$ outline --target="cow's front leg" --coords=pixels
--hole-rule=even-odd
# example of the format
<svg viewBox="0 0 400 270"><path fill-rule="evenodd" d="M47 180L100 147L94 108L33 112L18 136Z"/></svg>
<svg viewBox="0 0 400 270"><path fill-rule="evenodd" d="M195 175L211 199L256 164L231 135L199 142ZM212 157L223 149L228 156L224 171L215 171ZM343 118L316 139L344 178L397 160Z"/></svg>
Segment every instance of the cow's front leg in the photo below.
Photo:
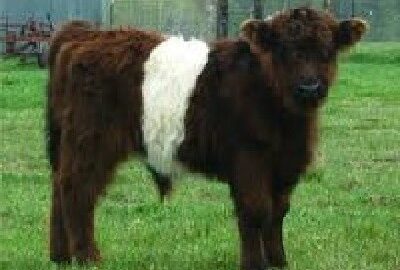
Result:
<svg viewBox="0 0 400 270"><path fill-rule="evenodd" d="M247 151L239 154L235 164L235 172L231 182L231 190L238 218L238 223L241 245L241 270L258 270L265 269L269 266L263 252L262 231L262 226L264 221L269 220L271 213L272 200L271 195L271 181L270 172L267 168L267 161L265 157L255 152Z"/></svg>
<svg viewBox="0 0 400 270"><path fill-rule="evenodd" d="M287 263L284 249L283 240L283 221L285 216L289 209L290 194L285 192L281 194L273 194L276 196L273 196L272 218L263 223L262 230L264 249L265 255L270 265L270 266L282 268L286 266Z"/></svg>
<svg viewBox="0 0 400 270"><path fill-rule="evenodd" d="M262 252L261 228L259 223L254 215L248 211L241 211L243 212L238 214L238 223L241 245L241 270L263 270L267 266Z"/></svg>

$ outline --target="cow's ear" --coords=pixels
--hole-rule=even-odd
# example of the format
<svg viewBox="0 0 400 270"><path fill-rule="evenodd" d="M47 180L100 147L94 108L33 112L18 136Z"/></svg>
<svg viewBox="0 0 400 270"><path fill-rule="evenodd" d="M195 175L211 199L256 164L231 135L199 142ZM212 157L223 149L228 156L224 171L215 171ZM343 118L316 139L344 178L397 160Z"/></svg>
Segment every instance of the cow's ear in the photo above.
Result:
<svg viewBox="0 0 400 270"><path fill-rule="evenodd" d="M240 29L240 36L244 39L251 43L255 44L264 48L269 47L273 42L273 38L275 36L268 21L252 19L250 19L243 22Z"/></svg>
<svg viewBox="0 0 400 270"><path fill-rule="evenodd" d="M251 19L250 19L243 22L240 28L240 36L248 41L253 42L257 42L259 39L258 34L259 36L260 31L262 31L263 25L265 22L261 20Z"/></svg>
<svg viewBox="0 0 400 270"><path fill-rule="evenodd" d="M353 19L341 21L339 25L339 27L337 35L337 44L339 49L344 49L354 45L356 43L360 41L362 37L366 32L368 28L368 26L367 22L361 19L359 19L353 18Z"/></svg>

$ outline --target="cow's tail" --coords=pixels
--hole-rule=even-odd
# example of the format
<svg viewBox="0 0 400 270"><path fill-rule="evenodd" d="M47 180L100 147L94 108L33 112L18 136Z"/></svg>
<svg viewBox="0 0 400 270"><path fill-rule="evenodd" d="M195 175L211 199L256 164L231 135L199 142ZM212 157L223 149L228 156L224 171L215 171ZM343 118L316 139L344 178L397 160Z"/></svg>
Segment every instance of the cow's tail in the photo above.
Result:
<svg viewBox="0 0 400 270"><path fill-rule="evenodd" d="M52 96L50 84L49 82L47 89L47 97L46 120L46 132L47 152L49 160L50 165L54 173L57 170L58 166L59 155L59 151L61 135L61 128L55 120L53 107L51 103Z"/></svg>
<svg viewBox="0 0 400 270"><path fill-rule="evenodd" d="M162 203L165 199L165 198L170 196L172 189L172 182L170 177L169 176L165 176L157 172L148 164L147 163L147 167L151 174L153 178L154 184L156 185L157 189L161 201Z"/></svg>
<svg viewBox="0 0 400 270"><path fill-rule="evenodd" d="M55 74L55 70L60 67L56 67L56 60L57 56L60 52L61 48L64 43L76 40L80 36L82 32L93 30L95 29L94 25L91 22L75 20L76 21L71 21L61 26L59 30L54 33L50 42L49 63L49 78L47 86L47 97L46 120L46 130L47 152L50 165L54 173L58 169L60 141L61 137L61 129L60 125L55 118L55 109L52 103L52 97L58 89L52 89L58 84L53 84Z"/></svg>

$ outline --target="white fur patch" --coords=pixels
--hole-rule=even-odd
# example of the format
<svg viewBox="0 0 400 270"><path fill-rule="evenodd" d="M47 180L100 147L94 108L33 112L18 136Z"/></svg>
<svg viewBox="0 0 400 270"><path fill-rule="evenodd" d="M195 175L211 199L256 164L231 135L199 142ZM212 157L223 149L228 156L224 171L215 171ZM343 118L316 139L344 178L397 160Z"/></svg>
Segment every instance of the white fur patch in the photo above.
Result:
<svg viewBox="0 0 400 270"><path fill-rule="evenodd" d="M142 124L144 143L147 153L148 162L156 171L165 175L170 175L174 172L176 164L175 159L178 148L184 139L185 132L184 121L185 116L188 106L189 99L192 94L196 84L197 79L207 63L208 58L209 48L205 42L197 40L184 41L183 38L175 37L171 37L154 48L144 66L144 79L142 87L143 103L143 120Z"/></svg>

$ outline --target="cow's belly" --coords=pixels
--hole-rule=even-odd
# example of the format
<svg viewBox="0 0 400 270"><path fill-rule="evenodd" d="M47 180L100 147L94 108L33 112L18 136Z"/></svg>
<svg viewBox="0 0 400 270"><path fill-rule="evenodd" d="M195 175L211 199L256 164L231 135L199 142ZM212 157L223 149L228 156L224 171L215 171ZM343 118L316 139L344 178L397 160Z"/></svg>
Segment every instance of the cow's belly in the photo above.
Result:
<svg viewBox="0 0 400 270"><path fill-rule="evenodd" d="M166 175L171 175L177 168L176 156L178 148L184 140L185 132L185 128L184 121L190 98L196 86L197 79L207 64L209 49L208 45L201 41L195 40L185 41L181 38L175 37L171 37L154 48L144 66L144 76L142 88L143 105L142 129L144 146L146 151L148 164L159 173Z"/></svg>

